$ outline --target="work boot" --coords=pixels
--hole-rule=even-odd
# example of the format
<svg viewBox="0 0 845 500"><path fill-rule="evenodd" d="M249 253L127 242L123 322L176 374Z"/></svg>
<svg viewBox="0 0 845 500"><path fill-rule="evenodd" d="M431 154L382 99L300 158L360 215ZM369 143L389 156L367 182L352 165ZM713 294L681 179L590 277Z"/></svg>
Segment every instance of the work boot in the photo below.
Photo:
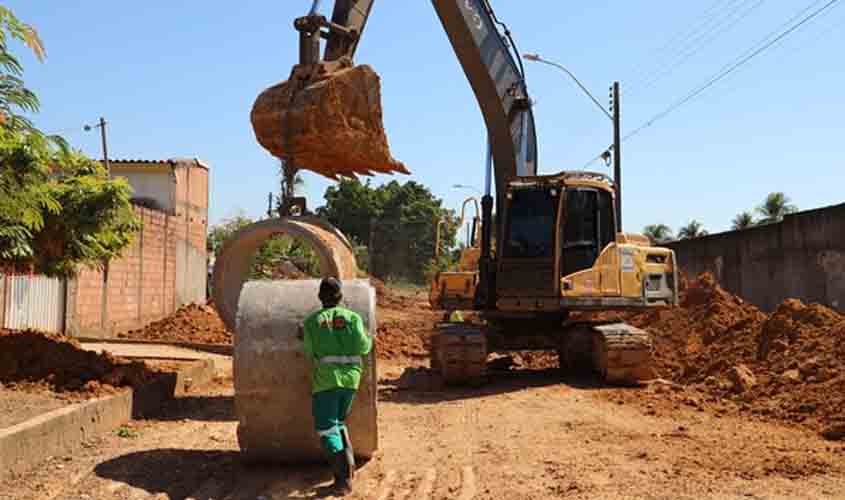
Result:
<svg viewBox="0 0 845 500"><path fill-rule="evenodd" d="M349 467L345 451L339 451L332 455L331 460L332 468L333 470L334 482L331 487L332 489L337 495L342 496L352 492L352 488L349 479Z"/></svg>
<svg viewBox="0 0 845 500"><path fill-rule="evenodd" d="M354 452L347 428L344 425L341 429L341 436L343 441L347 464L347 472L348 470L347 478L350 480L354 478L356 470L356 464Z"/></svg>

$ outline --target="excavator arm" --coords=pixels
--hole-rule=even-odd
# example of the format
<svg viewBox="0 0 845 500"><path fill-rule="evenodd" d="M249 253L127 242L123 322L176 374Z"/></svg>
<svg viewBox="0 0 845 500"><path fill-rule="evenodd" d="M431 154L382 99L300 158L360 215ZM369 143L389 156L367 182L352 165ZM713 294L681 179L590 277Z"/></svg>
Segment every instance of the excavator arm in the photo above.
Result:
<svg viewBox="0 0 845 500"><path fill-rule="evenodd" d="M518 65L507 40L500 31L494 13L487 0L432 0L432 4L439 18L477 99L488 131L497 193L503 193L505 179L515 176L533 176L537 170L537 149L534 119L523 73ZM327 29L321 36L327 40L324 61L336 61L345 57L352 60L373 6L374 0L336 0L331 21L319 23ZM300 61L305 64L312 61Z"/></svg>
<svg viewBox="0 0 845 500"><path fill-rule="evenodd" d="M335 25L344 27L349 34L345 36L337 34L328 38L324 60L329 61L334 61L346 56L352 59L364 30L375 0L336 0L331 21Z"/></svg>

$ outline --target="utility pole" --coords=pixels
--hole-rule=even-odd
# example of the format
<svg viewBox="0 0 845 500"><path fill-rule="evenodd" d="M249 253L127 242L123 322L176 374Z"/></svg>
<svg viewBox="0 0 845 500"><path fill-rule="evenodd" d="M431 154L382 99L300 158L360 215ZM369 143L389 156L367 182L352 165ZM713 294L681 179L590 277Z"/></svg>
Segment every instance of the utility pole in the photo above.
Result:
<svg viewBox="0 0 845 500"><path fill-rule="evenodd" d="M107 123L103 116L101 117L98 123L92 127L91 125L84 125L83 129L86 131L90 131L93 128L100 128L101 132L101 136L103 156L103 164L109 176L110 174L110 165L107 146L107 138L106 127Z"/></svg>
<svg viewBox="0 0 845 500"><path fill-rule="evenodd" d="M613 153L614 175L617 227L617 232L622 232L622 185L621 162L621 136L620 105L619 82L614 82L611 91L611 102L613 126Z"/></svg>
<svg viewBox="0 0 845 500"><path fill-rule="evenodd" d="M268 195L268 204L267 215L268 219L272 218L273 208L273 197L274 197L272 192L271 191Z"/></svg>
<svg viewBox="0 0 845 500"><path fill-rule="evenodd" d="M102 148L103 150L104 164L108 174L110 175L110 166L107 146L106 123L104 117L100 117L99 126L101 130Z"/></svg>

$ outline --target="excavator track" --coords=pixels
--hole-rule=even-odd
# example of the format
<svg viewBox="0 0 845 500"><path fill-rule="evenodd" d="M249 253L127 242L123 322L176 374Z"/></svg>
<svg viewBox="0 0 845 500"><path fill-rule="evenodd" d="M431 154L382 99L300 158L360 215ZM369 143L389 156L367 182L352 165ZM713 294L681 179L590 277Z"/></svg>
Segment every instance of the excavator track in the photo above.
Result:
<svg viewBox="0 0 845 500"><path fill-rule="evenodd" d="M605 382L616 385L634 385L641 381L653 378L653 369L652 365L653 349L650 335L643 330L624 323L592 325L592 363L594 370L600 374Z"/></svg>
<svg viewBox="0 0 845 500"><path fill-rule="evenodd" d="M653 378L652 361L653 348L650 335L645 331L624 323L574 322L565 325L561 344L558 349L560 368L565 372L580 372L591 371L599 374L604 382L614 385L634 385L641 381Z"/></svg>
<svg viewBox="0 0 845 500"><path fill-rule="evenodd" d="M442 323L437 325L437 332L432 339L430 354L430 365L432 369L440 373L444 382L448 385L482 385L486 379L487 340L483 329L478 326L454 323Z"/></svg>

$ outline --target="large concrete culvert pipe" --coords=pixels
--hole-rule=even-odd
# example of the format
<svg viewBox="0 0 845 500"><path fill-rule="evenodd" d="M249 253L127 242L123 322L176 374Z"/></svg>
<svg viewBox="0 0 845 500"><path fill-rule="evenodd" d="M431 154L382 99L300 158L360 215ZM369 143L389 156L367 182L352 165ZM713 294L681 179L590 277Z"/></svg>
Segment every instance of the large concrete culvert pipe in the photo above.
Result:
<svg viewBox="0 0 845 500"><path fill-rule="evenodd" d="M343 235L329 223L308 217L291 217L262 221L240 230L226 242L215 263L213 279L213 296L222 319L234 333L234 360L235 410L239 420L238 439L242 451L247 459L297 463L323 460L311 413L311 365L302 352L300 326L306 316L321 307L317 297L319 280L258 281L246 283L252 256L267 240L278 235L286 235L310 245L318 256L322 275L339 277L343 282L343 305L361 314L372 336L376 333L375 291L368 281L357 279L357 268L351 246ZM356 455L369 459L377 449L376 373L375 356L372 352L365 362L364 373L348 424Z"/></svg>

